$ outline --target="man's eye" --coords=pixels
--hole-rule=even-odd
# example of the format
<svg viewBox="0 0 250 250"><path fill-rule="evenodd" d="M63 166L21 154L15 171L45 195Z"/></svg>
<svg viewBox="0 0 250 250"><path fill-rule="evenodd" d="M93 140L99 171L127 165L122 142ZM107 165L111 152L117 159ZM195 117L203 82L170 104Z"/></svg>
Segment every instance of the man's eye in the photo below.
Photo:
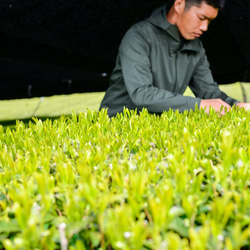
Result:
<svg viewBox="0 0 250 250"><path fill-rule="evenodd" d="M202 21L206 19L202 17L201 17L198 18Z"/></svg>

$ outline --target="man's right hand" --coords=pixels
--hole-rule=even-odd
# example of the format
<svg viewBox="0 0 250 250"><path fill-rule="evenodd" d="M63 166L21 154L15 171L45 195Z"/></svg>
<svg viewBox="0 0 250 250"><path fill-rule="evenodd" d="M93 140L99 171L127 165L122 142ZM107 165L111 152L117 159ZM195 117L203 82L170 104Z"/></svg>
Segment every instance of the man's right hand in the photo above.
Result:
<svg viewBox="0 0 250 250"><path fill-rule="evenodd" d="M208 115L209 113L209 107L211 107L215 109L215 111L221 115L224 115L225 113L225 106L227 109L227 113L231 108L231 106L222 100L220 99L202 99L200 105L200 109L203 108ZM223 106L223 108L221 111L221 107Z"/></svg>

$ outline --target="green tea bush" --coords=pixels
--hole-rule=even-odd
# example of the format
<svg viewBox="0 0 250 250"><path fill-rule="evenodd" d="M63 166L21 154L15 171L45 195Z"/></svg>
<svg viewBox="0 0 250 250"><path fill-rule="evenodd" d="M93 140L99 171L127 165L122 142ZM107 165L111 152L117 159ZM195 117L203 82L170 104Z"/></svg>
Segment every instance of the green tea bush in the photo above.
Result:
<svg viewBox="0 0 250 250"><path fill-rule="evenodd" d="M116 249L241 249L250 247L250 137L249 133L250 117L247 111L234 107L232 111L221 117L211 109L210 116L199 110L181 113L170 110L160 116L149 114L145 109L139 114L128 110L114 118L110 119L105 111L97 112L90 111L77 115L73 113L71 117L63 116L59 119L42 121L35 118L28 124L18 121L14 129L0 125L0 249Z"/></svg>

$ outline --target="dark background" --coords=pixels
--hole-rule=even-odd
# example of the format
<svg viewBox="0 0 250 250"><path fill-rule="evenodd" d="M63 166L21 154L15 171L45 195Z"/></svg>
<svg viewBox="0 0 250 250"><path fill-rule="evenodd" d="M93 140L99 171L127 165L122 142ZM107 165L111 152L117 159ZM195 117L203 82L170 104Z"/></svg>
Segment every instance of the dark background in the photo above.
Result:
<svg viewBox="0 0 250 250"><path fill-rule="evenodd" d="M167 1L160 0L48 0L0 0L1 4L0 13L0 99L9 99L81 92L106 91L109 77L114 65L119 44L123 35L132 24L149 16L153 10ZM238 81L250 82L250 77L248 73L250 65L250 0L227 0L225 8L219 15L217 19L211 23L209 30L202 38L215 80L221 84L232 83Z"/></svg>

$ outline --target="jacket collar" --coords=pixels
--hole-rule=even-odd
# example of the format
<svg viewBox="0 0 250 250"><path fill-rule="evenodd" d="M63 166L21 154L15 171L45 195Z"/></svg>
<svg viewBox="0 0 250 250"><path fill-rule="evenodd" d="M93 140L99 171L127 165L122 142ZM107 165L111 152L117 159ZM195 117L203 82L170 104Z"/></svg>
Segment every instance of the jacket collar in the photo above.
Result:
<svg viewBox="0 0 250 250"><path fill-rule="evenodd" d="M147 19L146 20L156 26L164 30L170 35L172 36L174 40L178 43L178 44L177 48L176 46L173 52L177 52L178 50L182 51L186 50L198 52L197 43L197 38L193 40L185 40L181 39L177 26L169 23L166 17L167 11L167 3L154 11L153 12L151 16ZM182 47L181 43L183 43Z"/></svg>

